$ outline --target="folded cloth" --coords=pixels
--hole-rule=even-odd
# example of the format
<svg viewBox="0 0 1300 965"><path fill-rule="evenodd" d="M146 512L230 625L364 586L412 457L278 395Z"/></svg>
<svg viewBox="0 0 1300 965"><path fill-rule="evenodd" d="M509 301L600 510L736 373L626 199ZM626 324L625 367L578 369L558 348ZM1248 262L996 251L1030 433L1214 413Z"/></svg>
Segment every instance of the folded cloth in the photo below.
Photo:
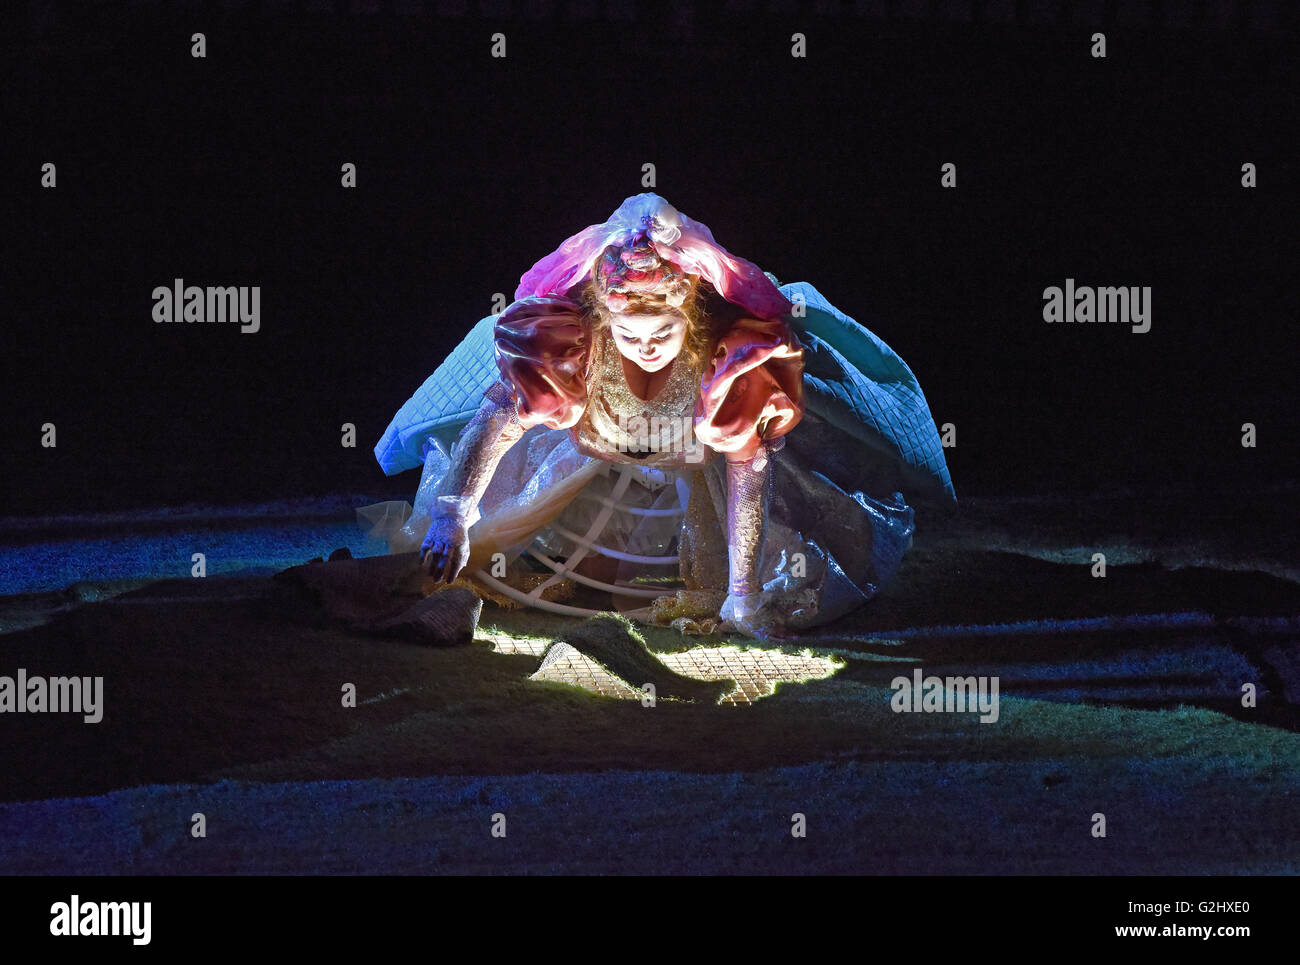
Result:
<svg viewBox="0 0 1300 965"><path fill-rule="evenodd" d="M273 576L277 602L304 618L339 622L356 632L398 637L438 646L468 644L474 639L483 603L472 591L454 584L444 589L430 588L427 576L420 570L417 552L357 559L335 559L292 567Z"/></svg>

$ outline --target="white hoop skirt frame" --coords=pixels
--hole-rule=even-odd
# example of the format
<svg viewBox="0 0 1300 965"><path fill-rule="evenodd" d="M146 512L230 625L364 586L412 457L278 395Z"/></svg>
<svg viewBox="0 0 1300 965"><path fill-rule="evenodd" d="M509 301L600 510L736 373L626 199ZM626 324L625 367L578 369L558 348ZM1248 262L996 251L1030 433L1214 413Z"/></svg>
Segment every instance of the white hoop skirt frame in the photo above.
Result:
<svg viewBox="0 0 1300 965"><path fill-rule="evenodd" d="M719 520L726 520L726 470L721 456L681 470L655 470L592 458L578 451L568 430L532 429L503 458L480 504L481 519L470 529L471 557L466 570L489 590L552 612L586 616L597 611L542 599L543 590L566 576L584 585L620 594L626 615L645 618L650 601L678 589L689 499L708 499L705 513L690 512L691 525L713 525L715 532L685 534L693 546L726 546ZM788 445L774 456L760 561L764 603L785 614L789 629L801 630L834 620L866 602L894 575L911 540L915 515L898 492L890 502L840 488L820 473L801 465L794 448ZM418 550L429 525L434 494L450 462L436 446L427 462L415 504L384 503L361 510L372 536L387 540L390 553ZM553 571L551 580L525 591L490 575L490 560L498 552L510 562L524 555ZM618 560L614 585L573 571L591 553ZM718 592L726 591L725 555L719 552L711 567L696 562L694 573L713 573ZM628 599L641 605L627 608Z"/></svg>

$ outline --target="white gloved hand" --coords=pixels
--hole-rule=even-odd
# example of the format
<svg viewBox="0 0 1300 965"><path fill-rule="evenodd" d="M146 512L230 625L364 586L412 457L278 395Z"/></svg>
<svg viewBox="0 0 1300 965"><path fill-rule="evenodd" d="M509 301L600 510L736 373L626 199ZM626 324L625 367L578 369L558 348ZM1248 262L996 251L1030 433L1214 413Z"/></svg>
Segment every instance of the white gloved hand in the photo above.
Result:
<svg viewBox="0 0 1300 965"><path fill-rule="evenodd" d="M436 501L436 510L420 550L421 569L443 582L452 583L468 561L470 545L468 535L469 529L479 517L475 501L453 496L439 496Z"/></svg>

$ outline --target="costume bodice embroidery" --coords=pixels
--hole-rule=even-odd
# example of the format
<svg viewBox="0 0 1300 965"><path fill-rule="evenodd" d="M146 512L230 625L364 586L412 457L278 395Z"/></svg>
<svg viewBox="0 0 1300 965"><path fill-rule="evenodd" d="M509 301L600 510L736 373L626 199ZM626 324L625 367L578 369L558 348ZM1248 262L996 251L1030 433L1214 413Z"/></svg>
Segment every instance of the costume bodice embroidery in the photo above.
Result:
<svg viewBox="0 0 1300 965"><path fill-rule="evenodd" d="M623 370L622 359L607 328L602 328L594 338L588 378L588 401L583 415L573 429L578 447L586 454L614 462L665 467L699 463L707 453L694 436L693 415L699 394L703 366L681 354L674 360L667 380L653 400L641 400L629 387Z"/></svg>

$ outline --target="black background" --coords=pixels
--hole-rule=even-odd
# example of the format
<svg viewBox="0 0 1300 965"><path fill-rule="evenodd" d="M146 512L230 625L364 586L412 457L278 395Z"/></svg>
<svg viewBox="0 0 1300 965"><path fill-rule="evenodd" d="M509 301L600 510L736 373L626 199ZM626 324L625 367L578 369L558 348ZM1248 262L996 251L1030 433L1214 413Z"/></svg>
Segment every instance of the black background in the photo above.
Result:
<svg viewBox="0 0 1300 965"><path fill-rule="evenodd" d="M492 3L33 4L5 40L7 247L4 454L8 514L46 514L197 501L279 498L341 491L411 495L416 474L385 480L370 451L390 418L458 340L537 259L641 190L641 164L656 164L658 194L711 228L721 244L787 281L806 280L892 345L917 373L937 421L958 426L949 465L960 497L1176 486L1221 494L1293 476L1296 292L1296 14L1286 4L1215 3L981 3ZM151 291L179 276L189 285L261 286L262 331L153 322ZM1042 290L1072 277L1081 285L1152 286L1153 327L1046 325ZM1089 56L1092 30L1107 31L1108 58ZM940 189L940 164L957 164L958 189ZM58 164L58 189L38 186L43 162ZM808 35L808 59L789 56L792 32ZM1258 449L1240 447L1241 423L1258 425ZM58 448L40 448L41 423L58 425ZM358 425L357 449L339 446L341 423ZM358 188L340 187L340 164L358 165ZM1259 188L1240 187L1244 161L1258 165ZM507 59L488 56L495 30L507 34ZM207 59L190 57L192 32L207 34Z"/></svg>

